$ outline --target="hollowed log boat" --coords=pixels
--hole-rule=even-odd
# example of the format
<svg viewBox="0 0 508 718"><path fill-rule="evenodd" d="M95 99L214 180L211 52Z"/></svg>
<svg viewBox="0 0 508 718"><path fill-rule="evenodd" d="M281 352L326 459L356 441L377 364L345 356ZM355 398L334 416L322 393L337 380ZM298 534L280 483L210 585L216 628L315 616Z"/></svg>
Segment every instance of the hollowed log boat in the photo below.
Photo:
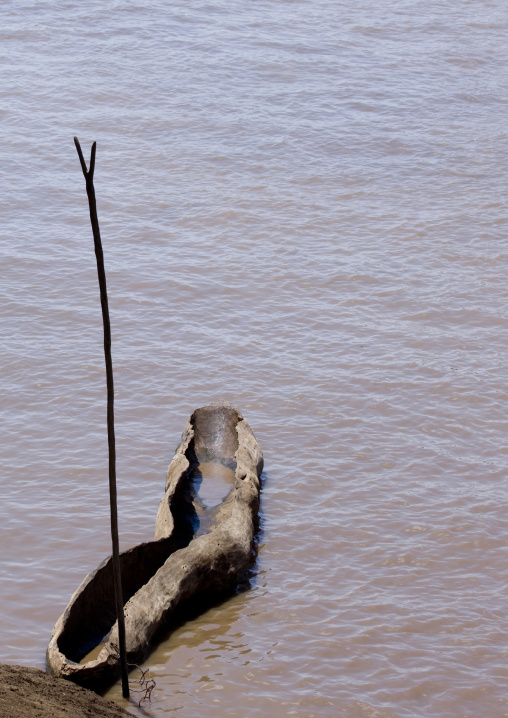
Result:
<svg viewBox="0 0 508 718"><path fill-rule="evenodd" d="M120 554L126 631L127 661L133 665L144 660L159 637L171 627L171 622L187 602L197 602L205 607L218 596L232 591L252 563L256 519L259 506L260 477L263 466L262 453L248 424L235 407L227 402L202 407L194 411L185 428L179 445L169 466L164 494L156 518L155 540L140 544ZM81 584L54 628L47 652L47 670L96 691L108 686L120 676L120 667L112 565L108 556ZM214 507L207 507L196 491L202 468L210 464L231 470L232 486L227 496Z"/></svg>

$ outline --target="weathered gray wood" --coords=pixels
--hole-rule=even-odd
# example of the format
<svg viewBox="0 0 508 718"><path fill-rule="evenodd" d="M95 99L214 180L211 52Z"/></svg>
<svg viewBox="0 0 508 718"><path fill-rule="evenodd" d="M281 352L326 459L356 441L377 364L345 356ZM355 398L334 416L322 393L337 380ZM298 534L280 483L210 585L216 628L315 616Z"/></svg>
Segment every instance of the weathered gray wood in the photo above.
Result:
<svg viewBox="0 0 508 718"><path fill-rule="evenodd" d="M251 564L256 518L259 506L260 477L263 466L262 453L249 426L235 407L225 402L197 409L191 416L167 473L165 492L157 513L155 539L120 554L124 586L128 662L137 664L145 658L162 632L169 628L177 610L199 595L205 606L208 599L233 589ZM48 670L93 689L98 689L117 679L120 672L118 654L118 627L111 604L107 602L108 558L79 587L54 629L47 655ZM191 472L201 455L235 468L235 479L231 490L222 503L214 509L210 532L196 537ZM82 664L78 663L98 640L108 633L97 659Z"/></svg>

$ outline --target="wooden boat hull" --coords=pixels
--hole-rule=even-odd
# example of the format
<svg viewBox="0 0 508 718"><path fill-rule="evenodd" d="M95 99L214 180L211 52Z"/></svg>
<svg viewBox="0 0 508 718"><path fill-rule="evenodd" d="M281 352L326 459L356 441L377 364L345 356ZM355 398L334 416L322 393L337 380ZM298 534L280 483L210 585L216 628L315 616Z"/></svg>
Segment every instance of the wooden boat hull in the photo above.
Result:
<svg viewBox="0 0 508 718"><path fill-rule="evenodd" d="M160 504L156 520L155 540L139 545L120 554L123 588L128 662L134 664L144 659L161 633L169 628L176 609L199 596L205 607L215 595L231 591L251 564L256 518L259 506L260 476L263 466L262 453L249 426L235 407L225 402L199 408L191 415L168 470L164 497ZM118 650L118 629L115 617L113 576L110 556L83 581L55 626L47 652L47 668L49 672L98 691L116 680L120 674ZM203 511L193 490L192 471L203 460L214 461L234 469L234 483L227 497L212 511ZM95 658L83 662L84 658L93 648L102 643L102 647ZM207 523L207 533L200 534L199 523Z"/></svg>

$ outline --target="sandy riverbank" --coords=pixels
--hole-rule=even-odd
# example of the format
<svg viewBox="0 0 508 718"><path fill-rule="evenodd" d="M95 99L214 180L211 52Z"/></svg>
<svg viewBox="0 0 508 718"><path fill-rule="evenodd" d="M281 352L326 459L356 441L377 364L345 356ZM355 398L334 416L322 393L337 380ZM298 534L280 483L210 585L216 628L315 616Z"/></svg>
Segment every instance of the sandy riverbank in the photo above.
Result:
<svg viewBox="0 0 508 718"><path fill-rule="evenodd" d="M0 717L5 718L92 718L133 718L128 712L92 692L60 678L55 678L36 668L18 666L0 663Z"/></svg>

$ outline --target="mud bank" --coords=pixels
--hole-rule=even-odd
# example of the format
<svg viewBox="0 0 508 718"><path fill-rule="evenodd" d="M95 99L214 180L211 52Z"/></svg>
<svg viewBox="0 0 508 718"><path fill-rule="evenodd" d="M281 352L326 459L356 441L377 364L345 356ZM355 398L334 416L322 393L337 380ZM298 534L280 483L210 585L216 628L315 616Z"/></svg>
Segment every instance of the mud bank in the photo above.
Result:
<svg viewBox="0 0 508 718"><path fill-rule="evenodd" d="M0 717L5 718L92 718L133 718L130 713L92 692L63 679L50 676L37 668L0 664Z"/></svg>

